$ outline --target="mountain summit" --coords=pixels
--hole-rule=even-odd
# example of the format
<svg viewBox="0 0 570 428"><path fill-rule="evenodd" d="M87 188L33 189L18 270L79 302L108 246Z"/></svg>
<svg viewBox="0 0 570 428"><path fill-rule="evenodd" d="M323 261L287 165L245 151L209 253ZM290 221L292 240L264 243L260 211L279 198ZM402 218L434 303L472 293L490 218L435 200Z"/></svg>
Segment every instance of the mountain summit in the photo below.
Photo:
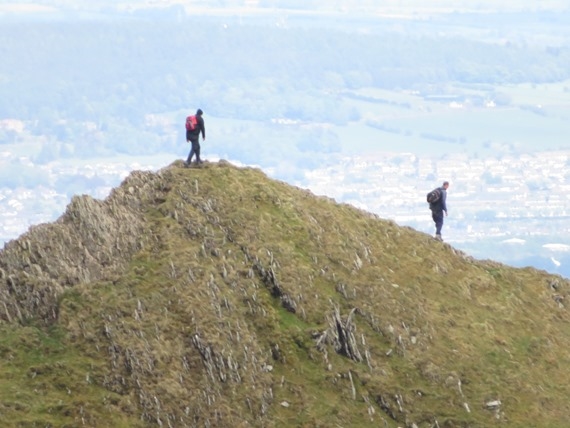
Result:
<svg viewBox="0 0 570 428"><path fill-rule="evenodd" d="M0 416L5 426L176 427L384 427L566 426L570 416L570 317L566 304L570 283L563 278L533 269L516 269L490 261L478 261L425 234L349 206L272 179L256 169L235 167L225 161L204 164L202 168L184 168L180 160L156 173L135 171L102 202L87 196L74 196L65 213L56 222L36 226L0 251Z"/></svg>

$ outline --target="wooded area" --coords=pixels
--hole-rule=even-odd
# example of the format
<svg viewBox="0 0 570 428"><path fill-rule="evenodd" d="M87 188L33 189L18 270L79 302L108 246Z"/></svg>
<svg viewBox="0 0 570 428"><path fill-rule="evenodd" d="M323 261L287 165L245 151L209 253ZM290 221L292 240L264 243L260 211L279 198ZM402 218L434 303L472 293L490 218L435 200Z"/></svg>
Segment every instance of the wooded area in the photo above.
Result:
<svg viewBox="0 0 570 428"><path fill-rule="evenodd" d="M570 51L565 20L570 14L550 12L477 15L457 13L447 16L443 22L400 19L366 19L361 16L349 16L340 23L322 16L311 19L304 16L275 18L235 16L193 18L173 13L174 9L158 14L139 13L108 20L78 20L50 22L5 22L0 28L0 89L0 118L24 120L33 136L47 140L43 150L34 159L39 162L61 157L87 157L117 154L145 154L173 150L184 140L182 125L168 130L161 124L149 123L149 115L167 114L176 119L199 105L208 115L257 123L235 131L245 140L249 134L271 132L258 126L276 118L304 123L326 123L341 124L361 118L362 112L338 98L341 92L370 88L414 91L425 96L445 94L448 83L486 86L491 93L494 85L506 84L558 82L570 79ZM312 139L315 151L334 151L335 139L320 131L297 130L296 143ZM3 129L0 133L0 144L16 144L22 135ZM495 93L495 102L508 104L509 98Z"/></svg>

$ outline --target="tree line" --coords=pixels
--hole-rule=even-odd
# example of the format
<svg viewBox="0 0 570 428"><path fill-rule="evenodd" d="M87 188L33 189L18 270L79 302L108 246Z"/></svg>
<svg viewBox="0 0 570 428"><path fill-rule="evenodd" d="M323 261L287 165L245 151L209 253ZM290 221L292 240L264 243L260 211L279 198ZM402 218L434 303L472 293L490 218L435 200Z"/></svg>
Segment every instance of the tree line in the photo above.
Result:
<svg viewBox="0 0 570 428"><path fill-rule="evenodd" d="M146 154L174 146L183 135L160 136L144 124L148 114L183 111L198 104L210 114L220 117L264 122L276 117L306 122L327 122L341 124L359 114L339 101L338 93L346 89L370 88L428 90L444 82L495 84L538 83L570 79L570 49L567 45L557 46L519 42L499 43L510 31L493 30L495 42L455 32L445 34L436 23L414 24L381 20L348 20L337 29L328 21L322 25L300 21L278 26L275 22L237 17L183 17L179 15L155 21L137 15L130 19L51 22L7 22L0 26L0 118L15 118L28 121L35 135L48 137L58 142L41 153L44 159L60 156L100 155L114 152ZM4 132L0 143L13 143L13 134ZM328 150L335 144L327 137L319 143ZM85 122L93 122L95 129L85 127Z"/></svg>

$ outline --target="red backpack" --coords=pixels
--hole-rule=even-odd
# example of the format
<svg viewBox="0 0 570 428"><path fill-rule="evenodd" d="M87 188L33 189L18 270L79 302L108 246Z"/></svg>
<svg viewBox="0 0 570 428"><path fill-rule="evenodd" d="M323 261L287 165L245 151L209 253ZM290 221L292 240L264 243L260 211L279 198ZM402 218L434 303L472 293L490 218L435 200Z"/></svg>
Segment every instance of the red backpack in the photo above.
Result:
<svg viewBox="0 0 570 428"><path fill-rule="evenodd" d="M186 130L190 131L194 131L197 127L198 125L197 116L195 115L191 115L186 118Z"/></svg>

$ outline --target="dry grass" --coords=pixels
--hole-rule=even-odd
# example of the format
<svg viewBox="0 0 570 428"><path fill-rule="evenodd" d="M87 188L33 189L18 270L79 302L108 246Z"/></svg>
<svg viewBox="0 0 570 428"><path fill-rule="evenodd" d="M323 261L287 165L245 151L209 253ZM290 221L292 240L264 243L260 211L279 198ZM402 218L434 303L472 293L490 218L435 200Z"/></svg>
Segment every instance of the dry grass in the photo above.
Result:
<svg viewBox="0 0 570 428"><path fill-rule="evenodd" d="M0 416L14 425L25 426L310 426L492 426L566 426L568 413L570 338L568 311L563 304L569 289L567 280L532 269L514 269L489 261L478 261L417 231L270 179L258 170L234 167L224 162L186 170L177 162L157 174L134 174L102 204L94 204L98 219L90 218L94 210L70 208L57 227L62 241L75 248L90 248L95 261L110 256L92 241L108 244L110 235L124 251L105 270L78 266L95 281L79 280L60 285L51 311L44 308L28 319L19 322L7 279L22 265L15 262L27 247L14 245L0 254L1 290L9 303L0 341ZM65 242L65 236L85 236L65 229L81 223L81 218L99 227L86 242ZM45 257L36 257L37 266L54 265L46 248L57 243L38 240L31 234L21 237ZM48 290L46 275L34 291ZM118 219L132 219L130 226L115 226ZM58 315L46 321L38 316L54 312ZM45 225L41 237L48 236L53 225ZM486 404L500 400L498 408ZM33 305L24 310L33 315Z"/></svg>

